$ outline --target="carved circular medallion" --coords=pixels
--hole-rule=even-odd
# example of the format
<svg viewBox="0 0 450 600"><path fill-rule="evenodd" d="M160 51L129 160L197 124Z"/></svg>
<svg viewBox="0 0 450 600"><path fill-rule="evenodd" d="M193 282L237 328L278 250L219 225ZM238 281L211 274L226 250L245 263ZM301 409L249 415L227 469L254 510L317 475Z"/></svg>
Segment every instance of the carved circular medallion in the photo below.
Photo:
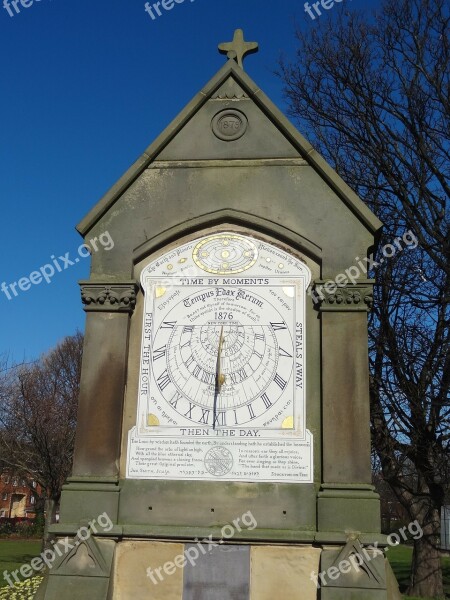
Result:
<svg viewBox="0 0 450 600"><path fill-rule="evenodd" d="M220 139L226 141L231 141L236 140L243 136L247 129L248 121L244 113L234 109L226 109L221 111L215 115L212 121L212 129L215 135Z"/></svg>
<svg viewBox="0 0 450 600"><path fill-rule="evenodd" d="M224 275L238 273L245 271L251 267L256 263L258 256L258 251L256 245L246 237L230 234L218 234L202 240L193 250L193 259L197 266L208 273Z"/></svg>
<svg viewBox="0 0 450 600"><path fill-rule="evenodd" d="M231 470L233 466L233 458L231 452L226 447L220 446L215 446L206 453L204 460L205 467L210 474L216 476L222 476L228 474Z"/></svg>

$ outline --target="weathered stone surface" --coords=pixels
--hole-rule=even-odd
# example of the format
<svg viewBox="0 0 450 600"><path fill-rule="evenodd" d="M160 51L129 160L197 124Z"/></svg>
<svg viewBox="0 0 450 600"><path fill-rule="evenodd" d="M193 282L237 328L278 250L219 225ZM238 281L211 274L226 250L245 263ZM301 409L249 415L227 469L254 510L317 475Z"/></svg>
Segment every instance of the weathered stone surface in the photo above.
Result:
<svg viewBox="0 0 450 600"><path fill-rule="evenodd" d="M380 530L380 508L379 497L373 490L372 486L356 485L345 487L341 484L323 484L318 496L317 506L318 512L318 531L323 532L364 532L378 534Z"/></svg>
<svg viewBox="0 0 450 600"><path fill-rule="evenodd" d="M325 312L321 314L322 324L322 371L323 403L323 483L360 483L371 484L369 412L369 379L367 329L367 316L365 312Z"/></svg>
<svg viewBox="0 0 450 600"><path fill-rule="evenodd" d="M183 568L175 567L172 574L166 574L172 571L166 564L173 563L176 557L182 555L184 550L184 544L157 542L138 542L124 541L117 547L114 563L111 600L123 600L151 598L153 600L181 600L183 583ZM151 568L155 579L150 578L147 573L147 568ZM160 577L156 569L160 569ZM165 564L167 572L163 571Z"/></svg>
<svg viewBox="0 0 450 600"><path fill-rule="evenodd" d="M317 587L311 579L311 572L318 572L321 550L317 548L307 547L265 546L256 546L251 549L251 587L250 600L272 600L280 598L292 600L317 600Z"/></svg>
<svg viewBox="0 0 450 600"><path fill-rule="evenodd" d="M403 596L400 592L398 584L394 573L390 564L386 558L386 571L387 593L387 600L402 600Z"/></svg>
<svg viewBox="0 0 450 600"><path fill-rule="evenodd" d="M386 578L385 559L381 550L362 547L358 539L350 538L344 547L337 549L326 549L322 550L320 569L321 575L320 582L323 589L327 587L350 588L369 590L373 589L386 590Z"/></svg>
<svg viewBox="0 0 450 600"><path fill-rule="evenodd" d="M141 480L123 480L121 484L121 493L119 522L135 525L145 525L195 527L205 527L221 526L238 518L250 509L258 525L257 530L262 529L293 529L313 532L315 528L316 514L316 493L314 485L276 484L267 483L256 486L251 483L181 481ZM180 508L180 498L183 498L184 510ZM239 531L235 535L239 540Z"/></svg>
<svg viewBox="0 0 450 600"><path fill-rule="evenodd" d="M75 600L106 600L109 586L109 578L73 576L63 576L51 575L48 580L48 584L45 593L45 600L60 600L64 598Z"/></svg>
<svg viewBox="0 0 450 600"><path fill-rule="evenodd" d="M83 355L83 366L80 385L77 432L73 468L73 476L119 476L119 467L120 437L126 369L129 314L122 313L88 312L86 320L86 330Z"/></svg>

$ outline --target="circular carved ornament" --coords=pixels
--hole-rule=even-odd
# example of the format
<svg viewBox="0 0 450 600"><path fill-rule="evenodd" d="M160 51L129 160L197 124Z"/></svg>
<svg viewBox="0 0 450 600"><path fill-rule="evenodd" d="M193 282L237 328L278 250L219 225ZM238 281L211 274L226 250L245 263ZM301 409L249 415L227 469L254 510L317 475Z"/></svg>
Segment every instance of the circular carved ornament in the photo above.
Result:
<svg viewBox="0 0 450 600"><path fill-rule="evenodd" d="M233 466L233 458L231 452L226 448L222 446L215 446L206 453L204 460L205 467L210 474L216 476L223 476L229 473Z"/></svg>
<svg viewBox="0 0 450 600"><path fill-rule="evenodd" d="M237 140L245 134L248 123L247 117L240 111L233 109L225 109L215 115L211 123L213 132L218 138L224 141L230 141Z"/></svg>
<svg viewBox="0 0 450 600"><path fill-rule="evenodd" d="M236 234L217 234L204 239L196 245L193 251L193 260L199 268L209 273L224 275L244 272L255 264L258 258L258 251L256 245L249 239Z"/></svg>

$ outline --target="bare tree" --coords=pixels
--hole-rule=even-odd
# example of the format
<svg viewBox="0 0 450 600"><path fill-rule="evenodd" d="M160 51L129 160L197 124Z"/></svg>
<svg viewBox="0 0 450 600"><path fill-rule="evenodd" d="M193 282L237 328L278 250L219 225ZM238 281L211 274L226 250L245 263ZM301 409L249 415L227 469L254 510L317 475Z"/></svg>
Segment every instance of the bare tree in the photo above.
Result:
<svg viewBox="0 0 450 600"><path fill-rule="evenodd" d="M31 476L45 489L45 510L46 514L45 535L46 540L49 525L55 520L55 512L60 498L62 486L71 470L75 431L83 342L83 337L80 332L73 336L67 337L52 350L35 363L28 365L21 365L9 370L0 387L1 402L0 411L0 451L3 464L16 472Z"/></svg>
<svg viewBox="0 0 450 600"><path fill-rule="evenodd" d="M376 278L375 306L370 320L371 417L374 448L380 459L383 475L412 520L418 520L424 532L423 538L415 541L409 593L416 596L444 597L439 549L440 512L449 483L450 415L450 287L449 130L450 79L449 4L444 0L385 0L375 14L348 12L348 6L334 9L334 23L323 16L305 33L297 32L298 47L297 58L292 64L281 59L279 75L283 78L291 114L323 155L333 164L341 176L369 205L385 224L380 248L410 229L420 245L414 250L379 251L378 266L373 272Z"/></svg>

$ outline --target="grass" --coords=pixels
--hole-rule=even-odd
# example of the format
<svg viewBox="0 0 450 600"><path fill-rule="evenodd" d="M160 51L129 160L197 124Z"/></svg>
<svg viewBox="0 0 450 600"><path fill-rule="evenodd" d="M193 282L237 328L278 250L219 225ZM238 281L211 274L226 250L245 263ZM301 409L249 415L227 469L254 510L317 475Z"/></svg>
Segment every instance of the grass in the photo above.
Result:
<svg viewBox="0 0 450 600"><path fill-rule="evenodd" d="M7 585L7 583L3 577L3 573L5 570L9 572L13 571L30 562L35 557L39 556L41 549L41 540L16 540L12 541L6 540L0 540L0 588ZM19 576L22 581L24 579Z"/></svg>
<svg viewBox="0 0 450 600"><path fill-rule="evenodd" d="M395 547L391 547L387 553L390 563L399 583L400 590L403 594L407 588L409 580L410 568L412 557L412 547L403 545ZM447 598L450 598L450 557L443 557L442 561L444 580L444 586ZM405 595L404 598L408 600L424 600L424 599Z"/></svg>

